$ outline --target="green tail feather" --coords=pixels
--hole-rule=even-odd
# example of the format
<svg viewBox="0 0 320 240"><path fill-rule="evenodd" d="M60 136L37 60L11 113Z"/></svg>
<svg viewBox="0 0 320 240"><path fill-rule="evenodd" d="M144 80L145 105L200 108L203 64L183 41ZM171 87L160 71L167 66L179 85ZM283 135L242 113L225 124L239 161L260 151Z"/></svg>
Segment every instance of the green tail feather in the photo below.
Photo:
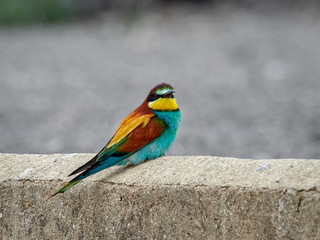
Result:
<svg viewBox="0 0 320 240"><path fill-rule="evenodd" d="M82 180L81 178L81 180L77 180L72 182L70 182L63 187L54 194L50 197L52 197L58 194L58 193L62 193L66 191L71 188L71 187L75 185Z"/></svg>

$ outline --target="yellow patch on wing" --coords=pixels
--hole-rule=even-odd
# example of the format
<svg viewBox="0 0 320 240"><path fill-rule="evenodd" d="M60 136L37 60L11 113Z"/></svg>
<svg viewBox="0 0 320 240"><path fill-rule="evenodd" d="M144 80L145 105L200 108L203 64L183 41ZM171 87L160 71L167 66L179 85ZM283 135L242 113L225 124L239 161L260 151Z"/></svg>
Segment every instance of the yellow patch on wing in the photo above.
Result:
<svg viewBox="0 0 320 240"><path fill-rule="evenodd" d="M156 110L163 111L172 111L177 110L179 109L176 102L175 98L160 98L152 102L149 102L148 104L149 108L151 108L153 110L158 111Z"/></svg>
<svg viewBox="0 0 320 240"><path fill-rule="evenodd" d="M125 137L142 124L142 127L145 127L153 116L155 116L155 114L154 113L141 115L140 116L133 112L134 113L129 114L121 123L119 127L115 133L114 136L108 145L107 148L111 147L119 142Z"/></svg>

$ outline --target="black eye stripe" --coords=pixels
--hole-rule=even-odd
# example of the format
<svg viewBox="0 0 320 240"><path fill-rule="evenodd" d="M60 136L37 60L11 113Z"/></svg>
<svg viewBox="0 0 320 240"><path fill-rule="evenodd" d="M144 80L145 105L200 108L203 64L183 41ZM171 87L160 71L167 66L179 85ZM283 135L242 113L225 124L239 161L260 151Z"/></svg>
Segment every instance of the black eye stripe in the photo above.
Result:
<svg viewBox="0 0 320 240"><path fill-rule="evenodd" d="M149 95L147 101L153 101L161 97L161 96L155 93L156 94Z"/></svg>
<svg viewBox="0 0 320 240"><path fill-rule="evenodd" d="M147 101L151 102L156 100L160 98L174 98L174 92L170 92L172 93L162 94L160 94L154 93L148 96Z"/></svg>

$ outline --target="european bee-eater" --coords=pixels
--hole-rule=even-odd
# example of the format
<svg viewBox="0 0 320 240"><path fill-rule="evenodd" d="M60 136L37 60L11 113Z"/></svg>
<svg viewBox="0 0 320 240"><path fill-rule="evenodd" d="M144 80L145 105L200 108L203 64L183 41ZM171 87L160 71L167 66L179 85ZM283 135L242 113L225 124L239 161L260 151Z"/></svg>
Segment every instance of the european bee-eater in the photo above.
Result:
<svg viewBox="0 0 320 240"><path fill-rule="evenodd" d="M175 91L170 84L162 83L152 89L143 103L135 110L126 117L121 123L113 136L102 150L88 162L71 173L70 175L79 174L53 195L64 192L85 178L102 170L117 165L123 165L129 162L129 161L136 165L142 162L163 156L175 139L176 133L181 121L181 114L176 102L174 95Z"/></svg>

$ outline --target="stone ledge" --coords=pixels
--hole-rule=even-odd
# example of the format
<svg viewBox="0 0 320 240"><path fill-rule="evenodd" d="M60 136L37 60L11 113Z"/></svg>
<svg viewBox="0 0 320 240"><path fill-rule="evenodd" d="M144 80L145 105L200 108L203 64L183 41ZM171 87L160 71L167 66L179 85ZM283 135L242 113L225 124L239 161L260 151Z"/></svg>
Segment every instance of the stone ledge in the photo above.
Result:
<svg viewBox="0 0 320 240"><path fill-rule="evenodd" d="M164 157L135 166L112 167L86 179L65 193L46 200L53 193L67 181L66 175L92 157L92 154L64 154L40 155L0 154L0 239L167 239L316 239L320 237L319 223L320 219L320 160L287 159L256 160L201 156L175 157Z"/></svg>

